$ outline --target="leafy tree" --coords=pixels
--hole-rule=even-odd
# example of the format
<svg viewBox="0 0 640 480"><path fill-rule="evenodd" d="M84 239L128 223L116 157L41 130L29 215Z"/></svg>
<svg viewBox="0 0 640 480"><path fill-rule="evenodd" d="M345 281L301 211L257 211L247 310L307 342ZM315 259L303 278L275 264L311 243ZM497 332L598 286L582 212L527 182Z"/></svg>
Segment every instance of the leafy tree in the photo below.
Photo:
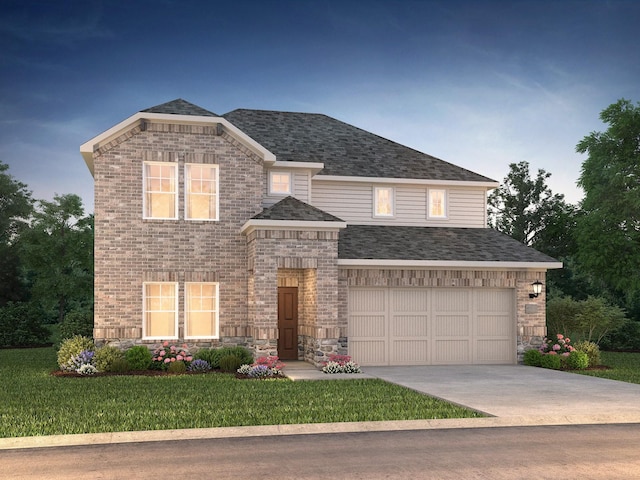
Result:
<svg viewBox="0 0 640 480"><path fill-rule="evenodd" d="M62 322L67 309L92 305L93 291L93 216L85 217L81 199L76 195L55 195L53 202L39 201L37 210L34 214L31 227L23 236L22 246L25 264L33 277L32 295L48 310L55 309L58 322Z"/></svg>
<svg viewBox="0 0 640 480"><path fill-rule="evenodd" d="M545 181L552 175L540 168L535 179L531 178L528 162L510 163L510 170L502 184L488 196L488 212L489 222L492 227L527 245L536 247L549 254L569 249L572 241L570 237L570 226L575 215L574 207L567 204L562 194L553 194Z"/></svg>
<svg viewBox="0 0 640 480"><path fill-rule="evenodd" d="M577 144L576 151L589 155L584 162L578 183L586 193L581 206L584 213L577 223L578 238L578 258L583 267L595 277L599 277L613 289L632 295L640 289L640 191L640 103L634 105L628 100L622 99L603 110L600 115L601 120L609 126L605 132L592 132Z"/></svg>
<svg viewBox="0 0 640 480"><path fill-rule="evenodd" d="M22 300L26 295L26 288L21 279L19 252L17 246L19 235L26 226L33 209L33 201L31 197L31 193L23 183L17 181L7 173L8 166L0 161L0 307L8 302Z"/></svg>

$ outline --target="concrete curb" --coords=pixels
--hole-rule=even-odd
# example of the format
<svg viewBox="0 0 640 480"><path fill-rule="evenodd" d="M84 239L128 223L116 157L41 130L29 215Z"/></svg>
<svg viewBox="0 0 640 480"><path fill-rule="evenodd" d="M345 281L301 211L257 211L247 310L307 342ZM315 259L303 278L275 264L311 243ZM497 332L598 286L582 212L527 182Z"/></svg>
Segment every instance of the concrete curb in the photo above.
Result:
<svg viewBox="0 0 640 480"><path fill-rule="evenodd" d="M422 420L331 423L215 428L121 432L90 434L56 435L31 437L0 438L0 450L97 445L163 441L217 439L247 437L348 433L467 428L523 427L563 425L640 423L640 414L618 414L614 415L539 416L513 417L492 417L465 419L444 419Z"/></svg>

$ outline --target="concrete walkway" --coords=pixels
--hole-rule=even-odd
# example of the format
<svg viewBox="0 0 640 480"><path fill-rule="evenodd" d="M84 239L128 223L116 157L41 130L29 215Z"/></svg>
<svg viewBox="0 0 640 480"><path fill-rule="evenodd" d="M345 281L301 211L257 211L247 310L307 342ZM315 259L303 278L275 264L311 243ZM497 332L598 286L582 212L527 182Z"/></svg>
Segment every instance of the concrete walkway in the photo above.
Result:
<svg viewBox="0 0 640 480"><path fill-rule="evenodd" d="M443 419L376 422L347 422L341 423L212 428L160 431L122 432L95 434L58 435L35 437L0 438L0 450L11 449L176 440L284 435L296 435L410 430L585 424L640 423L640 385L526 366L457 366L363 367L364 373L329 375L303 362L290 362L283 371L292 381L313 380L346 380L360 378L378 378L485 413L494 417L466 419Z"/></svg>

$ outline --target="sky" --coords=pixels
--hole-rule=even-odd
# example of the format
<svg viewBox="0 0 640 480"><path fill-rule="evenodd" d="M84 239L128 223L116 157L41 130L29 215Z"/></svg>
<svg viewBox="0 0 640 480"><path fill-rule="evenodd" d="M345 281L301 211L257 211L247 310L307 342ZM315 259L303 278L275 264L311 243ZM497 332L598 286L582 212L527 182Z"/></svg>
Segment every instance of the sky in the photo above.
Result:
<svg viewBox="0 0 640 480"><path fill-rule="evenodd" d="M1 0L0 15L0 161L9 165L9 174L27 185L36 199L51 200L55 194L80 194L88 214L93 211L93 180L79 152L80 145L141 110L181 97L219 115L240 108L322 113L502 182L513 162L528 161L533 175L541 168L552 174L547 182L554 193L562 193L570 203L578 203L584 194L576 185L585 156L575 152L576 144L589 133L606 129L599 119L600 111L621 98L640 102L640 2L633 0L572 1L392 0L232 0L79 0Z"/></svg>

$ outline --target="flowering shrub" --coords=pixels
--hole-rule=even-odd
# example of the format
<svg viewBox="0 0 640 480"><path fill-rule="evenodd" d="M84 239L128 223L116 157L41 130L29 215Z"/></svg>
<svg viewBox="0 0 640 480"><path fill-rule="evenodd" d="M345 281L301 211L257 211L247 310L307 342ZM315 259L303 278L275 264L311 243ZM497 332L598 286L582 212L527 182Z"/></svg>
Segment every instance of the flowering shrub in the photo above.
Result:
<svg viewBox="0 0 640 480"><path fill-rule="evenodd" d="M76 372L80 374L87 375L95 374L98 371L94 364L94 352L89 350L85 350L74 356L65 364L61 367L63 371Z"/></svg>
<svg viewBox="0 0 640 480"><path fill-rule="evenodd" d="M571 342L569 338L565 337L561 334L557 334L555 339L548 339L546 336L543 341L543 345L540 347L540 351L544 354L553 355L560 355L566 357L575 350L573 346L569 344Z"/></svg>
<svg viewBox="0 0 640 480"><path fill-rule="evenodd" d="M345 373L362 373L359 365L351 360L351 357L348 355L343 355L333 354L329 356L329 361L324 363L322 370L323 372L328 374Z"/></svg>
<svg viewBox="0 0 640 480"><path fill-rule="evenodd" d="M243 364L237 370L238 373L253 378L278 377L283 376L282 369L285 365L281 362L277 356L268 356L266 357L260 357L252 364Z"/></svg>
<svg viewBox="0 0 640 480"><path fill-rule="evenodd" d="M211 365L205 360L200 359L196 359L191 362L188 368L188 371L193 372L197 372L202 373L207 372L211 370Z"/></svg>
<svg viewBox="0 0 640 480"><path fill-rule="evenodd" d="M169 343L168 341L164 341L161 345L154 350L152 359L154 368L165 370L168 369L169 364L178 361L182 361L189 364L194 358L188 352L186 343L181 346L183 347L178 347Z"/></svg>

